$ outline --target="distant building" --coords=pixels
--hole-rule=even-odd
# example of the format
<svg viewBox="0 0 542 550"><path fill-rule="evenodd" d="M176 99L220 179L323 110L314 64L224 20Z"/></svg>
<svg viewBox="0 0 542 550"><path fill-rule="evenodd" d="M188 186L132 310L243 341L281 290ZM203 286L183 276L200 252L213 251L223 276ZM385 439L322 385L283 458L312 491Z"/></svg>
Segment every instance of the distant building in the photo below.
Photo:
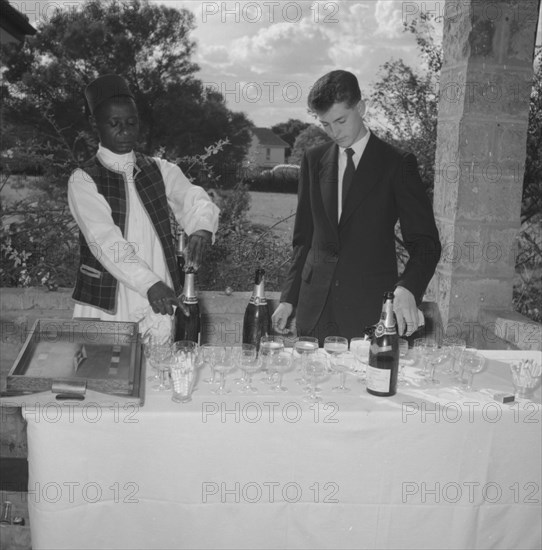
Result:
<svg viewBox="0 0 542 550"><path fill-rule="evenodd" d="M252 141L248 153L248 159L252 165L260 168L267 169L272 168L280 164L286 164L285 152L289 147L288 143L271 131L273 130L266 128L252 128Z"/></svg>
<svg viewBox="0 0 542 550"><path fill-rule="evenodd" d="M20 12L11 5L8 0L0 0L0 44L17 43L22 43L26 35L34 35L38 31L31 25L30 25L28 17Z"/></svg>

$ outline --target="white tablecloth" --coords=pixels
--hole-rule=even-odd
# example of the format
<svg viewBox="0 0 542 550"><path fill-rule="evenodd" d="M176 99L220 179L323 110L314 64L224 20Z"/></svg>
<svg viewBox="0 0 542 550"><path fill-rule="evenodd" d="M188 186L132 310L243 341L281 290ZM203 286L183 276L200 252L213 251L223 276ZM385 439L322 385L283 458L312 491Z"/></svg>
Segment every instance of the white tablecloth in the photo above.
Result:
<svg viewBox="0 0 542 550"><path fill-rule="evenodd" d="M82 406L61 407L44 393L22 411L28 422L29 464L29 507L33 549L190 548L541 548L541 421L540 390L534 402L522 400L510 406L494 401L490 396L497 390L512 391L507 360L531 356L533 352L485 352L490 359L487 371L475 377L475 387L490 391L464 394L444 384L428 391L404 387L392 398L371 397L356 379L348 378L352 391L347 395L330 392L337 379L324 382L323 403L314 406L304 403L293 372L284 379L290 391L281 395L271 393L256 374L255 379L262 392L256 396L242 396L230 381L240 373L228 375L229 396L213 396L201 381L190 404L173 404L169 392L161 394L148 388L143 408L125 407L120 399L109 408L92 406L92 394Z"/></svg>

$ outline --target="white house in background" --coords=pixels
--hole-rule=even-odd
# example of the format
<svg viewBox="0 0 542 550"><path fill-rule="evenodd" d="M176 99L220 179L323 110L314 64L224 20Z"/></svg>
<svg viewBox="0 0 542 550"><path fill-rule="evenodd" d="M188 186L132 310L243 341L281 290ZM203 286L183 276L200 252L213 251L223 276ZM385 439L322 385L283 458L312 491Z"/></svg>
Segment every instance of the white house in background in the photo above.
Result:
<svg viewBox="0 0 542 550"><path fill-rule="evenodd" d="M251 165L267 169L272 168L280 164L286 164L285 153L289 147L288 143L283 140L268 128L252 128L252 141L248 153L248 159Z"/></svg>

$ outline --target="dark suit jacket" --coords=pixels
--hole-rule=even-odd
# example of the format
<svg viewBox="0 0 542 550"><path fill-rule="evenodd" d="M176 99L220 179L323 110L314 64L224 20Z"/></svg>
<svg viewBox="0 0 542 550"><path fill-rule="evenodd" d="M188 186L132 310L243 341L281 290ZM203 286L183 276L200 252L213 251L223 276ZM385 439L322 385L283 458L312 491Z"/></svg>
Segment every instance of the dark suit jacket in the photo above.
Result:
<svg viewBox="0 0 542 550"><path fill-rule="evenodd" d="M296 320L299 333L308 333L315 327L328 297L332 302L341 336L349 337L361 335L364 328L378 321L382 305L383 293L399 284L411 291L419 304L440 258L441 247L431 204L419 174L415 156L400 151L371 134L359 164L339 224L337 217L338 145L327 143L308 150L303 157L298 192L298 204L293 237L293 259L280 299L296 306ZM398 277L394 231L398 219L400 223L403 240L409 253L409 259L403 273Z"/></svg>

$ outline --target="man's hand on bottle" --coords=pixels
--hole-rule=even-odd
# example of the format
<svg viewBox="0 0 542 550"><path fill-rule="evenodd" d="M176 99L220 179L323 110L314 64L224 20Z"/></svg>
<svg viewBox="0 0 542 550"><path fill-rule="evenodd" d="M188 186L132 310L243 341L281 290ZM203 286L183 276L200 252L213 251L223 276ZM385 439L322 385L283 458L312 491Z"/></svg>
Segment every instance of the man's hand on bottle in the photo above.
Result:
<svg viewBox="0 0 542 550"><path fill-rule="evenodd" d="M185 306L175 295L175 292L171 288L161 281L158 282L151 286L147 292L147 296L154 313L173 315L174 311L174 306L180 307L184 314L184 315L188 316L188 311Z"/></svg>
<svg viewBox="0 0 542 550"><path fill-rule="evenodd" d="M409 336L418 329L418 310L414 296L410 291L403 287L397 286L394 292L394 311L397 319L398 329L398 334Z"/></svg>
<svg viewBox="0 0 542 550"><path fill-rule="evenodd" d="M290 323L290 327L288 328L288 323L293 311L293 307L292 304L285 302L281 302L278 306L274 312L272 316L272 326L274 331L279 334L287 334L295 331L295 318Z"/></svg>
<svg viewBox="0 0 542 550"><path fill-rule="evenodd" d="M184 269L193 268L196 272L203 262L204 255L207 248L211 243L212 239L212 233L206 230L198 230L190 235L187 240L186 261Z"/></svg>

